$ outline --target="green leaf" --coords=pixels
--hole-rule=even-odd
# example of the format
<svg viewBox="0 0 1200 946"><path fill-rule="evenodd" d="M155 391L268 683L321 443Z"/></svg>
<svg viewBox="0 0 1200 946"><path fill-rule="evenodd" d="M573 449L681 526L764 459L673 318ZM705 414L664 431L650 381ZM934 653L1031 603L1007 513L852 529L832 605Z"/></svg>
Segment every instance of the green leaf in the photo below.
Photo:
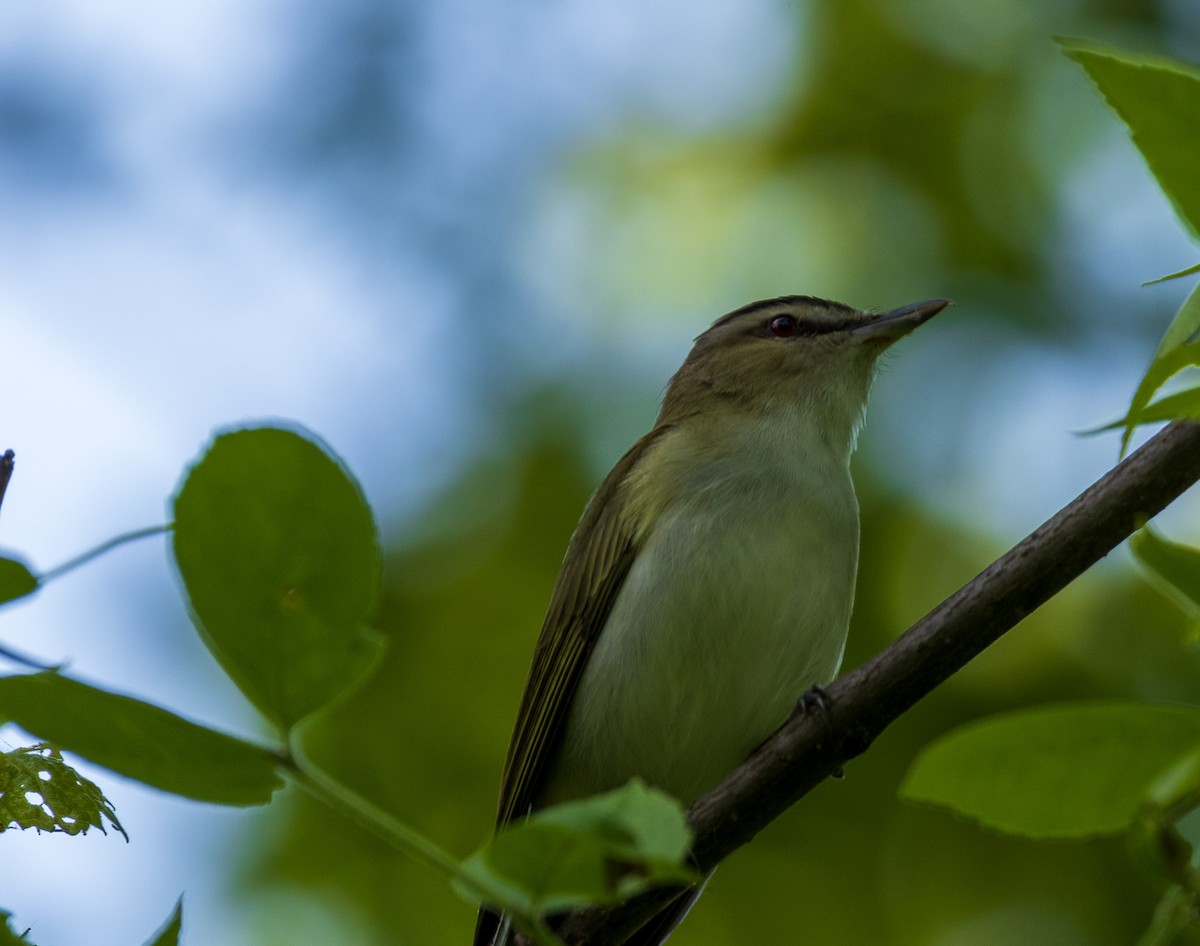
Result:
<svg viewBox="0 0 1200 946"><path fill-rule="evenodd" d="M27 937L28 930L19 936L10 925L11 912L0 908L0 946L35 946Z"/></svg>
<svg viewBox="0 0 1200 946"><path fill-rule="evenodd" d="M28 595L37 590L39 584L38 580L24 563L15 559L0 556L0 604L6 603Z"/></svg>
<svg viewBox="0 0 1200 946"><path fill-rule="evenodd" d="M1125 432L1122 439L1122 453L1127 448L1133 429L1140 423L1147 422L1139 419L1145 410L1155 392L1169 379L1184 368L1200 363L1200 288L1196 288L1190 295L1176 315L1160 343L1144 376L1136 389L1124 422Z"/></svg>
<svg viewBox="0 0 1200 946"><path fill-rule="evenodd" d="M692 839L683 810L675 800L635 779L624 787L602 795L545 809L505 830L464 862L463 869L474 885L489 895L488 904L501 909L515 910L531 916L568 909L585 904L618 902L658 884L693 884L701 879L683 865ZM460 894L473 901L477 899L470 890L459 884Z"/></svg>
<svg viewBox="0 0 1200 946"><path fill-rule="evenodd" d="M381 565L374 521L360 489L336 458L306 435L280 428L256 428L221 434L189 472L174 502L174 553L201 636L229 675L259 710L284 731L347 691L375 667L382 652L382 637L365 627L378 599Z"/></svg>
<svg viewBox="0 0 1200 946"><path fill-rule="evenodd" d="M96 785L65 763L57 749L44 743L0 754L0 832L12 827L73 835L84 834L93 826L106 834L105 820L128 840L128 836L116 817L111 804Z"/></svg>
<svg viewBox="0 0 1200 946"><path fill-rule="evenodd" d="M1200 71L1182 63L1156 57L1134 56L1073 41L1058 41L1066 54L1084 68L1108 103L1128 126L1131 136L1167 196L1194 237L1200 235L1200 120ZM1175 318L1135 393L1127 414L1121 449L1124 453L1143 409L1165 381L1185 367L1200 363L1200 348L1194 341L1200 322L1200 298L1195 290ZM1199 266L1175 275L1200 271Z"/></svg>
<svg viewBox="0 0 1200 946"><path fill-rule="evenodd" d="M1200 550L1164 539L1149 528L1143 528L1129 538L1129 546L1136 559L1165 584L1167 589L1179 602L1190 615L1195 616L1200 612Z"/></svg>
<svg viewBox="0 0 1200 946"><path fill-rule="evenodd" d="M1037 838L1078 838L1111 834L1125 830L1132 824L1146 795L1158 778L1182 756L1200 745L1200 707L1113 703L1065 703L992 717L952 731L925 748L909 771L899 792L906 800L940 806L999 831Z"/></svg>
<svg viewBox="0 0 1200 946"><path fill-rule="evenodd" d="M1064 52L1083 67L1108 103L1127 125L1133 140L1169 199L1194 236L1200 235L1200 120L1200 71L1183 63L1158 57L1133 55L1078 42L1059 40Z"/></svg>
<svg viewBox="0 0 1200 946"><path fill-rule="evenodd" d="M163 925L144 946L178 946L179 938L181 932L182 912L182 895L177 902L171 914Z"/></svg>
<svg viewBox="0 0 1200 946"><path fill-rule="evenodd" d="M1147 406L1134 416L1128 416L1087 433L1094 433L1128 426L1133 427L1151 423L1160 423L1178 419L1200 419L1200 387L1195 387L1166 396Z"/></svg>
<svg viewBox="0 0 1200 946"><path fill-rule="evenodd" d="M1200 263L1185 269L1151 280L1142 283L1142 287L1159 284L1167 281L1186 277L1193 274L1200 273Z"/></svg>
<svg viewBox="0 0 1200 946"><path fill-rule="evenodd" d="M1135 415L1129 415L1100 426L1081 431L1081 435L1090 435L1126 427L1135 427L1151 423L1159 423L1179 419L1200 419L1200 387L1187 389L1162 398L1148 405Z"/></svg>
<svg viewBox="0 0 1200 946"><path fill-rule="evenodd" d="M186 720L157 706L90 686L53 672L0 678L0 717L7 717L35 736L120 774L159 789L196 800L238 806L265 804L283 781L276 771L277 759L270 751Z"/></svg>

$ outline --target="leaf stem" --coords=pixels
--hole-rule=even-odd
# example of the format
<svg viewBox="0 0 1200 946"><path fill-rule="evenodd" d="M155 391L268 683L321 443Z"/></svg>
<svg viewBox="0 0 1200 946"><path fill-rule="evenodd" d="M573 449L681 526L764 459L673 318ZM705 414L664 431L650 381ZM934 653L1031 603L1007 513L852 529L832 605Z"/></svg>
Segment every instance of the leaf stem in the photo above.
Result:
<svg viewBox="0 0 1200 946"><path fill-rule="evenodd" d="M490 894L476 885L454 857L424 836L377 805L352 790L295 752L289 752L282 761L283 767L294 782L318 801L338 812L396 849L453 881L481 902L488 901ZM514 915L513 920L518 929L534 943L555 946L562 943L539 917Z"/></svg>
<svg viewBox="0 0 1200 946"><path fill-rule="evenodd" d="M445 876L470 886L470 880L462 875L457 859L377 805L363 797L310 763L293 754L285 761L285 767L294 782L316 799L375 835L392 846Z"/></svg>
<svg viewBox="0 0 1200 946"><path fill-rule="evenodd" d="M1176 936L1195 922L1195 909L1192 896L1189 892L1172 883L1167 889L1154 911L1150 925L1137 942L1136 946L1168 946L1175 940Z"/></svg>
<svg viewBox="0 0 1200 946"><path fill-rule="evenodd" d="M163 524L136 530L121 534L41 574L38 579L40 584L51 581L85 564L118 546L144 538L168 532L172 529L172 524Z"/></svg>

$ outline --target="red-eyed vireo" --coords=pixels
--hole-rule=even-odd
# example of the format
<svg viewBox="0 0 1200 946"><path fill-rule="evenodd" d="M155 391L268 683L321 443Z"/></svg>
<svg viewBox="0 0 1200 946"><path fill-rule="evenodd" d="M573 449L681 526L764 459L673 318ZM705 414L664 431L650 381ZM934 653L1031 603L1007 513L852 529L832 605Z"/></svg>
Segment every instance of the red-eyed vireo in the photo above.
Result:
<svg viewBox="0 0 1200 946"><path fill-rule="evenodd" d="M593 496L569 544L534 654L501 782L499 827L542 806L615 788L636 775L687 803L712 788L785 720L803 693L834 678L842 657L854 592L859 540L858 506L848 467L878 357L888 346L942 310L949 301L935 298L876 316L837 302L802 296L790 296L749 304L718 319L697 341L666 390L656 425L623 456ZM644 946L661 942L688 904L685 898L629 941ZM475 946L507 941L506 923L484 909L477 926Z"/></svg>

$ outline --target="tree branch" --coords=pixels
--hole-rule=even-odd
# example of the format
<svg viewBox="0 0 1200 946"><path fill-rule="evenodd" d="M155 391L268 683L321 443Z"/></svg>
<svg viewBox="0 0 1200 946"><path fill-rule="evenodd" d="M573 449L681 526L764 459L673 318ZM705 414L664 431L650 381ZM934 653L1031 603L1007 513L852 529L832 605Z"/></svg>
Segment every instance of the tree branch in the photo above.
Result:
<svg viewBox="0 0 1200 946"><path fill-rule="evenodd" d="M1200 478L1200 422L1175 422L1151 439L1033 533L929 613L875 657L828 687L829 708L789 720L753 757L692 806L688 815L696 835L692 858L701 871L709 871L847 761L864 752L888 725L1106 554ZM571 915L560 934L571 945L621 943L678 890L656 890L618 907L593 908Z"/></svg>

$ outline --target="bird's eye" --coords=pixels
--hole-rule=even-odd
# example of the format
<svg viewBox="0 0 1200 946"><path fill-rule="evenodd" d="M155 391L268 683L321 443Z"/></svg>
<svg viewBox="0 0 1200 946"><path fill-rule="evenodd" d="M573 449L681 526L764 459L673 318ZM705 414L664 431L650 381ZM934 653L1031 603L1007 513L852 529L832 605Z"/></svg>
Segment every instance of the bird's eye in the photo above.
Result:
<svg viewBox="0 0 1200 946"><path fill-rule="evenodd" d="M777 337L789 337L793 336L797 333L799 326L797 319L790 315L779 315L774 317L769 321L768 327L771 333Z"/></svg>

